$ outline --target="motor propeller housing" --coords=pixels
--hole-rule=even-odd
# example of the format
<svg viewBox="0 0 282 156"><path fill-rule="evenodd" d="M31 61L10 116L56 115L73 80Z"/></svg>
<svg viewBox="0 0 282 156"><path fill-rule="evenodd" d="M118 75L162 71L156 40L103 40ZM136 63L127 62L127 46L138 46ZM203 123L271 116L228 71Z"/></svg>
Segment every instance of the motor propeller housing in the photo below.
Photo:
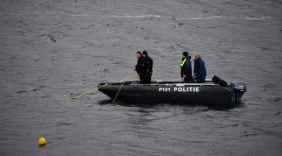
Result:
<svg viewBox="0 0 282 156"><path fill-rule="evenodd" d="M232 88L233 88L235 95L235 102L238 103L236 104L241 103L241 98L243 95L247 90L246 86L243 82L237 81L235 81L231 83L230 86Z"/></svg>

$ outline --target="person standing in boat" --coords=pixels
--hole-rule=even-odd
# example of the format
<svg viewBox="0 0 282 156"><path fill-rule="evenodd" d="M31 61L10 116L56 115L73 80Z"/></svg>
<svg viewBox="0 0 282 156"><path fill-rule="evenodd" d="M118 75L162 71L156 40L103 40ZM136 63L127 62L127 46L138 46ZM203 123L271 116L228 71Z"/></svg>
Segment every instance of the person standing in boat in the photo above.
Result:
<svg viewBox="0 0 282 156"><path fill-rule="evenodd" d="M134 66L133 70L135 70L138 74L140 78L140 83L143 84L144 82L144 76L145 74L144 73L145 69L144 65L145 67L145 60L143 56L139 50L136 54L137 60L138 58L136 66Z"/></svg>
<svg viewBox="0 0 282 156"><path fill-rule="evenodd" d="M183 54L182 60L180 64L181 72L181 76L184 80L185 83L193 83L192 70L191 62L190 59L191 61L191 56L188 56L188 52L183 52L182 56Z"/></svg>
<svg viewBox="0 0 282 156"><path fill-rule="evenodd" d="M142 53L144 60L144 84L151 84L151 78L153 71L153 61L148 55L147 51L143 51Z"/></svg>
<svg viewBox="0 0 282 156"><path fill-rule="evenodd" d="M194 57L195 58L194 61L194 75L196 79L197 83L205 83L206 73L206 69L204 61L202 60L199 54L195 54Z"/></svg>

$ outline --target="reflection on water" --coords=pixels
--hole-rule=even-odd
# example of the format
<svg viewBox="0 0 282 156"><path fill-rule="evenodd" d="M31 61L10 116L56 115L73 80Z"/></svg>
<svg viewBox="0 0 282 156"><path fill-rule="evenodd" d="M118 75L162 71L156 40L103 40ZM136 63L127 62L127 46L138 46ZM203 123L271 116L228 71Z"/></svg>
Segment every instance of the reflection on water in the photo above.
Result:
<svg viewBox="0 0 282 156"><path fill-rule="evenodd" d="M193 104L175 103L170 102L152 103L148 104L144 103L133 104L131 103L120 101L118 100L113 103L113 100L111 99L103 99L105 100L100 100L98 103L101 105L116 105L128 107L132 107L149 108L154 108L173 107L177 107L193 109L207 110L211 109L212 110L217 110L226 111L237 108L245 106L245 103L243 102L239 103L241 104L231 105L211 105L197 104Z"/></svg>

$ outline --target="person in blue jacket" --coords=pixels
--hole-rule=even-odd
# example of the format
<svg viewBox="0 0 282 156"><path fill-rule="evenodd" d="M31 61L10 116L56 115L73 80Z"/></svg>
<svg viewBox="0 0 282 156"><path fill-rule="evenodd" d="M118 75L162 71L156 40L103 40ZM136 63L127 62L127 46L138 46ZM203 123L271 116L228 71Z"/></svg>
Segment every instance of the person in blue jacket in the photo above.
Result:
<svg viewBox="0 0 282 156"><path fill-rule="evenodd" d="M181 76L184 80L185 83L194 83L194 81L192 75L192 67L190 59L191 59L191 56L188 56L188 52L183 52L182 60L180 64L181 72Z"/></svg>
<svg viewBox="0 0 282 156"><path fill-rule="evenodd" d="M195 54L194 57L195 58L194 61L194 75L197 82L198 83L205 83L206 73L206 69L204 61L202 60L199 54Z"/></svg>

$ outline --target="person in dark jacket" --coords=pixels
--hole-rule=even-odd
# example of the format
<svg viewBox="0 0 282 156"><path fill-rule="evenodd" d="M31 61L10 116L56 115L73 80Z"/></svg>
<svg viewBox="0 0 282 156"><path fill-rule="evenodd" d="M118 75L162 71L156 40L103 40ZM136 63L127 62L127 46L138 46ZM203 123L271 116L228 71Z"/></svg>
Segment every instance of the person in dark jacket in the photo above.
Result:
<svg viewBox="0 0 282 156"><path fill-rule="evenodd" d="M133 70L135 70L138 74L140 78L140 83L142 84L144 83L144 79L145 73L144 75L145 71L145 69L144 65L145 67L145 62L144 62L145 60L140 51L139 50L136 54L137 60L138 58L136 66L134 66Z"/></svg>
<svg viewBox="0 0 282 156"><path fill-rule="evenodd" d="M198 83L205 83L206 73L206 69L204 61L202 60L199 54L195 54L194 57L195 57L194 62L194 75L197 82Z"/></svg>
<svg viewBox="0 0 282 156"><path fill-rule="evenodd" d="M151 82L151 78L153 71L153 61L148 55L147 51L143 51L142 53L144 60L144 84L150 84Z"/></svg>
<svg viewBox="0 0 282 156"><path fill-rule="evenodd" d="M182 60L180 64L181 72L181 76L184 80L185 83L193 83L194 81L192 75L192 68L191 63L190 59L191 61L191 56L188 56L188 52L183 52L182 56L183 54Z"/></svg>

